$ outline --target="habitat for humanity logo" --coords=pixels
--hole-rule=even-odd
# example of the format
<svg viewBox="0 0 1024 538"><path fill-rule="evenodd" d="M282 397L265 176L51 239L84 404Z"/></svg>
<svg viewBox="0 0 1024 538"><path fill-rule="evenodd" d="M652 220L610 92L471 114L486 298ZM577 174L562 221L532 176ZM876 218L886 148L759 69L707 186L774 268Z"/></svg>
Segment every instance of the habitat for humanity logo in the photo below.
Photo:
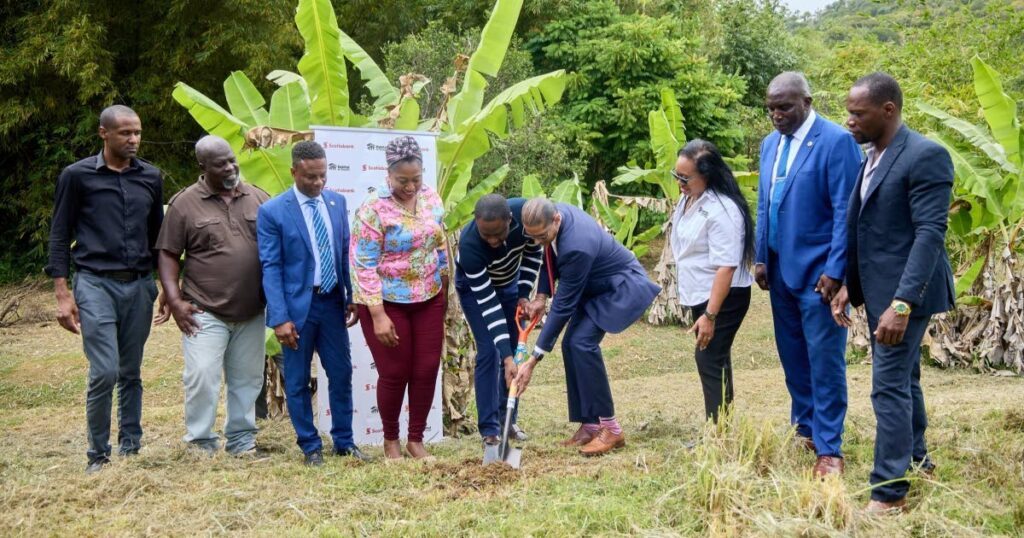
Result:
<svg viewBox="0 0 1024 538"><path fill-rule="evenodd" d="M342 164L328 163L328 171L350 171L350 166Z"/></svg>

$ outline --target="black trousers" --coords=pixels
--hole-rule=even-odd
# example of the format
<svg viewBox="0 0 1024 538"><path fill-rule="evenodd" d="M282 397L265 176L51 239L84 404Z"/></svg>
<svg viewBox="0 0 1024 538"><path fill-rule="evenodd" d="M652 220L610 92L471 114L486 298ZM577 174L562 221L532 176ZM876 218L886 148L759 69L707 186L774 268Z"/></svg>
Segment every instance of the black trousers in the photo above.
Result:
<svg viewBox="0 0 1024 538"><path fill-rule="evenodd" d="M706 417L718 421L720 411L729 405L733 399L733 383L731 353L731 348L736 335L749 308L752 290L748 287L733 287L723 302L716 319L713 337L705 349L695 348L695 358L703 389ZM691 307L695 320L705 312L707 306L707 302Z"/></svg>

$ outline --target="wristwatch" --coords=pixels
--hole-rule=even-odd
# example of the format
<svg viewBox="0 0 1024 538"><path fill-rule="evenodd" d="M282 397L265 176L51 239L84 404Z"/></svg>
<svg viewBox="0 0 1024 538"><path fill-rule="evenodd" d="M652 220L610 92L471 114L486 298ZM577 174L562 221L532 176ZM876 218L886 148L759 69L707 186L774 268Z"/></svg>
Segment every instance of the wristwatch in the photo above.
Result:
<svg viewBox="0 0 1024 538"><path fill-rule="evenodd" d="M532 353L532 357L538 362L540 362L543 358L545 353L535 350Z"/></svg>
<svg viewBox="0 0 1024 538"><path fill-rule="evenodd" d="M892 301L890 306L897 316L905 317L909 316L912 310L910 304L904 301L897 299Z"/></svg>
<svg viewBox="0 0 1024 538"><path fill-rule="evenodd" d="M703 314L709 321L714 322L715 322L718 314L716 313L712 313L706 310Z"/></svg>

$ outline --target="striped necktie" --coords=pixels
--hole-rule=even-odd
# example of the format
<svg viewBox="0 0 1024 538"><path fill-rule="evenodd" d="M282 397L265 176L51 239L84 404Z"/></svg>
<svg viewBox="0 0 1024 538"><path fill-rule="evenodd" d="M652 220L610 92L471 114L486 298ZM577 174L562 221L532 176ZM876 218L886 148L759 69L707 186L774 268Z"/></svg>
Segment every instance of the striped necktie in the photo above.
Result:
<svg viewBox="0 0 1024 538"><path fill-rule="evenodd" d="M311 199L304 202L312 209L312 219L315 241L319 254L319 262L321 279L320 286L320 294L326 294L333 290L337 282L334 257L330 245L327 227L318 209L318 199Z"/></svg>
<svg viewBox="0 0 1024 538"><path fill-rule="evenodd" d="M793 137L786 134L781 151L772 189L770 192L770 199L768 225L768 244L770 249L776 252L778 251L778 227L777 223L780 205L788 171L788 165L790 146Z"/></svg>

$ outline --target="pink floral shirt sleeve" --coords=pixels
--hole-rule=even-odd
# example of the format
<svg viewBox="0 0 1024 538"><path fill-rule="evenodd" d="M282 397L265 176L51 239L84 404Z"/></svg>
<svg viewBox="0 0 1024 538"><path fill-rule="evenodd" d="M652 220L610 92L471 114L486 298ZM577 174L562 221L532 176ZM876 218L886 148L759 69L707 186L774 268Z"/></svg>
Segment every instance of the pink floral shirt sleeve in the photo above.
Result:
<svg viewBox="0 0 1024 538"><path fill-rule="evenodd" d="M351 234L350 260L354 282L354 295L353 302L370 306L379 305L384 302L405 303L423 302L435 296L441 289L441 276L449 274L443 223L444 209L438 194L425 184L418 195L417 210L414 215L392 199L386 186L379 188L376 193L365 200L356 213Z"/></svg>

